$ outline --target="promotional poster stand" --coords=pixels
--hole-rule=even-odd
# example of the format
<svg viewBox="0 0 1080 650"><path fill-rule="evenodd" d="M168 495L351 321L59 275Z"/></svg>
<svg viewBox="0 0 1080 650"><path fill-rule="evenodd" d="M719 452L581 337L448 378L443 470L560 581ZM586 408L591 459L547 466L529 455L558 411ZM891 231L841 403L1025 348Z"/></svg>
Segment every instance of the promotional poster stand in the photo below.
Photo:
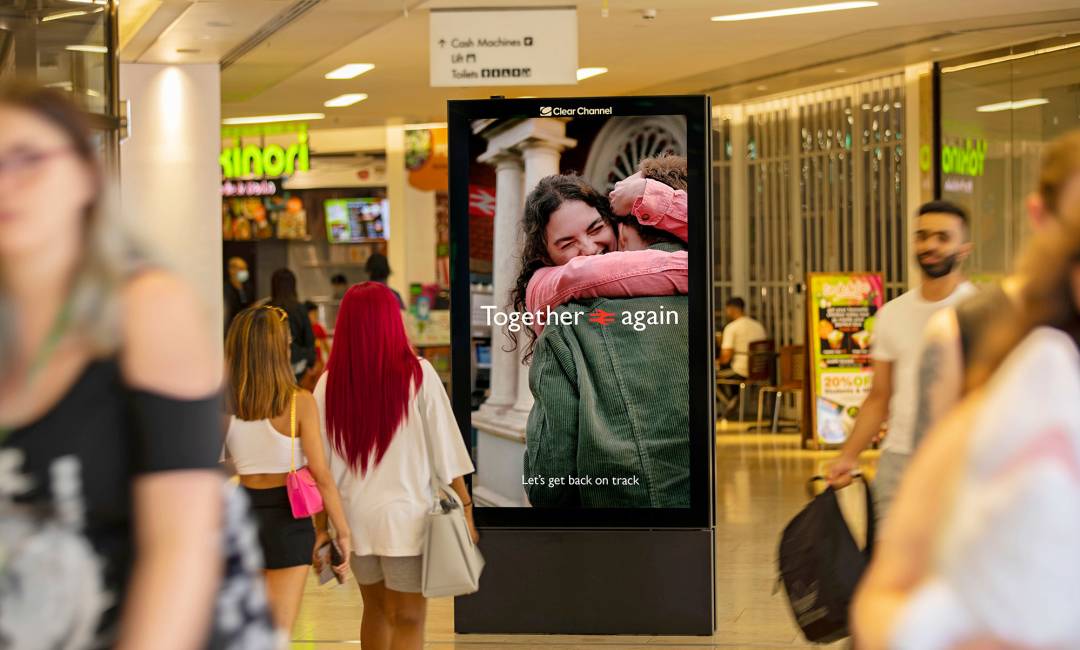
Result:
<svg viewBox="0 0 1080 650"><path fill-rule="evenodd" d="M505 99L449 102L453 393L454 412L478 467L472 487L476 501L480 483L508 476L517 481L522 502L477 504L475 515L486 565L477 593L454 600L456 633L711 635L716 623L713 348L710 110L708 97L652 97ZM478 268L468 248L483 245L477 229L492 227L470 219L470 194L483 197L477 162L499 167L499 189L493 192L498 209L522 210L525 198L537 182L536 159L562 150L563 164L546 173L567 173L568 160L585 141L593 142L583 172L594 186L602 184L595 160L612 141L624 151L636 151L670 124L685 124L685 133L674 139L687 159L688 296L667 299L687 306L687 357L689 445L685 507L528 507L521 484L528 482L521 471L522 453L514 450L497 463L479 449L474 384L476 362L474 280ZM509 222L495 216L495 253L488 252L487 268L493 268L496 307L508 273L498 268L510 255L500 256L499 226ZM508 159L524 151L524 175L515 177ZM496 432L494 445L511 445L515 434ZM629 133L626 147L609 136ZM635 171L623 167L612 182ZM491 333L492 355L501 342ZM491 394L501 389L493 374ZM512 141L514 150L493 147ZM510 226L520 229L520 211ZM536 140L547 150L536 153ZM635 403L635 408L648 409L650 404Z"/></svg>
<svg viewBox="0 0 1080 650"><path fill-rule="evenodd" d="M872 388L873 370L870 354L876 315L884 303L884 284L881 274L851 272L847 273L810 273L807 278L807 346L808 392L804 446L817 449L839 447L850 436L860 408Z"/></svg>

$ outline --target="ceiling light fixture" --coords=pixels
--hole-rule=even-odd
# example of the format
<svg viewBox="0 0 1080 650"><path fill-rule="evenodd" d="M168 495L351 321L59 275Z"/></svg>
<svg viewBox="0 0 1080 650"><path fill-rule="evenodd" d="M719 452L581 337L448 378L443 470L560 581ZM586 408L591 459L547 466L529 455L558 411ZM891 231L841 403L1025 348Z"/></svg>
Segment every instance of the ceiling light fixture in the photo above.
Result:
<svg viewBox="0 0 1080 650"><path fill-rule="evenodd" d="M718 16L714 16L710 19L715 22L730 22L809 14L864 8L875 7L880 3L873 1L855 1L853 2L841 2L754 12Z"/></svg>
<svg viewBox="0 0 1080 650"><path fill-rule="evenodd" d="M235 125L256 124L282 122L319 120L325 118L324 113L299 113L295 114L290 114L255 116L227 118L222 120L222 125Z"/></svg>
<svg viewBox="0 0 1080 650"><path fill-rule="evenodd" d="M108 53L108 48L104 46L90 45L69 45L65 47L66 51L89 53L105 54Z"/></svg>
<svg viewBox="0 0 1080 650"><path fill-rule="evenodd" d="M324 102L324 106L329 108L346 107L368 99L368 95L364 93L347 93L331 99Z"/></svg>
<svg viewBox="0 0 1080 650"><path fill-rule="evenodd" d="M448 128L448 122L431 122L429 123L409 124L405 124L403 128L407 130L427 130L444 129Z"/></svg>
<svg viewBox="0 0 1080 650"><path fill-rule="evenodd" d="M594 77L608 73L608 68L604 67L586 67L577 69L577 80L582 81Z"/></svg>
<svg viewBox="0 0 1080 650"><path fill-rule="evenodd" d="M374 64L366 63L351 63L342 66L325 74L324 77L327 79L352 79L368 72L375 68Z"/></svg>
<svg viewBox="0 0 1080 650"><path fill-rule="evenodd" d="M44 17L39 20L43 23L66 18L84 16L90 12L82 10L78 10L76 11L72 11L53 14Z"/></svg>
<svg viewBox="0 0 1080 650"><path fill-rule="evenodd" d="M1080 47L1080 41L1076 42L1019 53L948 67L941 68L941 73L950 73L999 63L1027 58L1034 56Z"/></svg>
<svg viewBox="0 0 1080 650"><path fill-rule="evenodd" d="M977 107L976 111L980 113L986 113L999 112L1009 110L1016 110L1036 106L1048 104L1049 100L1045 98L1031 98L1020 100L1003 102L985 105Z"/></svg>

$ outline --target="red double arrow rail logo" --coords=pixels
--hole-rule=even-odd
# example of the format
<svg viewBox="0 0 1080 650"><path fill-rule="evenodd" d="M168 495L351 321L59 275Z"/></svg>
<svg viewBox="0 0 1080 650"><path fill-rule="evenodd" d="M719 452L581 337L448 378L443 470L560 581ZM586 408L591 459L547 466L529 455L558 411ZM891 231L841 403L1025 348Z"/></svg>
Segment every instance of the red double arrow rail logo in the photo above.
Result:
<svg viewBox="0 0 1080 650"><path fill-rule="evenodd" d="M615 314L606 311L602 309L597 309L589 315L589 322L605 326L614 322L615 318Z"/></svg>

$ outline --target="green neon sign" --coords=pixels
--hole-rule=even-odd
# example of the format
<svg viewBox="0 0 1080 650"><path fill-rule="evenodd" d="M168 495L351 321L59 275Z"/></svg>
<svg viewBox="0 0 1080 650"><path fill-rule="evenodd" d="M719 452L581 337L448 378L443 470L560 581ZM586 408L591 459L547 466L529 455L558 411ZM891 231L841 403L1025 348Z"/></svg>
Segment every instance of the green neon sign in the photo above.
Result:
<svg viewBox="0 0 1080 650"><path fill-rule="evenodd" d="M955 145L947 145L942 148L940 164L943 174L973 177L981 177L985 170L985 159L988 146L986 141L980 139L974 140L968 139L963 142L963 146ZM923 145L920 149L920 167L923 172L930 172L932 156L929 145Z"/></svg>
<svg viewBox="0 0 1080 650"><path fill-rule="evenodd" d="M227 133L234 138L234 146L225 149L220 153L219 161L222 179L234 179L267 177L274 178L291 175L296 171L309 171L309 156L308 135L306 129L301 128L296 131L298 141L286 147L275 144L262 147L251 144L244 145L241 138L244 133L235 131Z"/></svg>

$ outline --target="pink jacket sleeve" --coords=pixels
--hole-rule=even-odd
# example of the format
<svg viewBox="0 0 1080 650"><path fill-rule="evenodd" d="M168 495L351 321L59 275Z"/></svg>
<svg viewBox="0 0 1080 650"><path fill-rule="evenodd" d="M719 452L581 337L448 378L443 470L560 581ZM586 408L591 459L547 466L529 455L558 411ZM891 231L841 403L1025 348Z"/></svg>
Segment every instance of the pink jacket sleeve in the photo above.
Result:
<svg viewBox="0 0 1080 650"><path fill-rule="evenodd" d="M565 265L541 268L533 274L526 292L526 304L530 312L543 311L580 298L682 295L688 293L688 257L686 251L669 252L652 249L647 250L614 252L598 255L576 257Z"/></svg>
<svg viewBox="0 0 1080 650"><path fill-rule="evenodd" d="M648 178L644 194L636 200L632 209L632 213L642 225L651 226L668 232L684 241L688 239L687 194L684 190L675 190L669 186L657 181Z"/></svg>

